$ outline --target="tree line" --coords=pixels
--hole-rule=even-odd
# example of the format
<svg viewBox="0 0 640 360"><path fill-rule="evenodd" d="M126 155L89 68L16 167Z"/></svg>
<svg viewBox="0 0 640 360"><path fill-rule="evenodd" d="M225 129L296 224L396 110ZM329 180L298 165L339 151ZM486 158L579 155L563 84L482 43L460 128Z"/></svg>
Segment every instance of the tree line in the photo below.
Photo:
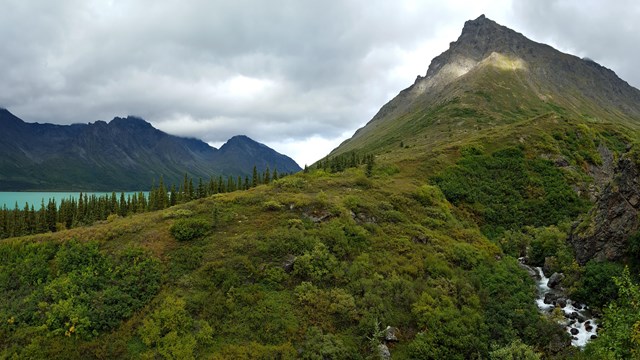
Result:
<svg viewBox="0 0 640 360"><path fill-rule="evenodd" d="M208 181L200 178L194 184L194 179L186 173L180 185L166 185L161 176L157 184L152 184L151 189L148 193L141 192L125 195L124 191L119 194L114 193L102 195L80 193L78 198L61 199L59 203L54 199L50 199L45 203L44 198L38 209L28 203L21 207L16 203L13 209L9 208L5 205L0 210L0 239L50 232L90 225L98 221L106 220L110 216L119 216L124 217L134 214L165 209L167 207L216 194L248 189L263 184L267 184L287 175L278 173L277 169L270 171L269 167L260 173L254 165L252 176L226 176L211 177Z"/></svg>
<svg viewBox="0 0 640 360"><path fill-rule="evenodd" d="M374 156L370 154L361 155L354 151L351 151L346 153L331 157L328 156L323 159L319 160L316 164L312 165L312 169L321 169L327 172L335 173L343 171L349 168L358 167L363 164L366 164L366 175L371 176L374 163ZM305 173L309 168L305 166Z"/></svg>

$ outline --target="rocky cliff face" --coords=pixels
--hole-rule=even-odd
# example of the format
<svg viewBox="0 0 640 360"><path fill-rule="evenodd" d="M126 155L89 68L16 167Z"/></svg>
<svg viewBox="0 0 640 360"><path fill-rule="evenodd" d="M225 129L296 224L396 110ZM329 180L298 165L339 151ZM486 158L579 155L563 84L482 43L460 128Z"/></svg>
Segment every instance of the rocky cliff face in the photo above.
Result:
<svg viewBox="0 0 640 360"><path fill-rule="evenodd" d="M587 218L574 226L569 240L575 250L578 262L583 264L591 259L602 260L620 260L625 256L628 246L627 240L632 235L636 234L640 229L640 163L634 155L627 152L618 162L614 170L612 180L603 188Z"/></svg>

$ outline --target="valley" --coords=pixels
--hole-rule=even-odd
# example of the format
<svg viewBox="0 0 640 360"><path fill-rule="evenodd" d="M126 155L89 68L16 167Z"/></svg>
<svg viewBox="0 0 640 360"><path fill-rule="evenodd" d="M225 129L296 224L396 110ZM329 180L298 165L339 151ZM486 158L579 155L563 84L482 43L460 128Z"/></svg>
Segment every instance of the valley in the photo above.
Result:
<svg viewBox="0 0 640 360"><path fill-rule="evenodd" d="M638 328L640 321L638 183L640 128L640 92L594 61L565 54L481 16L466 23L458 40L432 61L426 74L386 104L369 123L321 160L299 172L280 178L244 175L246 185L166 201L167 189L155 193L163 205L135 213L115 214L85 226L0 240L0 288L4 297L0 305L0 358L114 359L119 358L176 359L633 359L640 351ZM520 258L543 280L555 272L553 289L574 302L546 304L538 291L549 283L540 284L523 268ZM597 320L571 323L586 330L573 335L566 322L567 304L586 304ZM176 189L175 194L189 194L188 187Z"/></svg>

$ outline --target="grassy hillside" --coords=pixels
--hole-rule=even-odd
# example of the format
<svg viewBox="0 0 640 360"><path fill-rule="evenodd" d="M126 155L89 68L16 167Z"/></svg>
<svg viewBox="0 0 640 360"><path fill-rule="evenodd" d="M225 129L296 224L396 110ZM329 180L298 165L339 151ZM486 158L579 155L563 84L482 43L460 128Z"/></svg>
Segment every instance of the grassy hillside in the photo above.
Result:
<svg viewBox="0 0 640 360"><path fill-rule="evenodd" d="M0 245L2 257L0 284L6 300L0 306L2 356L33 358L318 358L375 358L387 325L398 328L398 342L388 342L395 358L474 358L521 340L541 351L551 351L564 335L538 315L533 301L533 283L512 257L504 257L498 246L483 236L478 227L445 199L439 188L421 180L403 176L403 170L391 176L387 165L375 165L372 177L366 178L364 166L333 175L320 170L281 179L270 185L195 201L157 212L116 219L92 227L3 241Z"/></svg>
<svg viewBox="0 0 640 360"><path fill-rule="evenodd" d="M6 299L0 305L0 342L2 357L35 358L335 358L377 358L380 344L386 343L395 358L454 359L485 358L515 351L537 352L550 357L580 356L568 344L563 330L539 314L534 304L534 282L518 267L516 257L525 254L536 262L552 256L556 268L573 277L573 285L580 283L583 270L573 264L571 251L566 245L567 222L590 207L586 190L580 196L573 189L587 189L594 184L588 169L601 163L600 146L623 152L633 133L622 134L609 124L568 118L558 113L547 113L533 118L470 132L460 129L452 132L450 140L429 145L417 136L378 152L370 174L365 164L334 173L316 168L249 190L217 195L160 211L111 220L89 227L0 242L0 287ZM397 342L384 340L387 326L397 328Z"/></svg>

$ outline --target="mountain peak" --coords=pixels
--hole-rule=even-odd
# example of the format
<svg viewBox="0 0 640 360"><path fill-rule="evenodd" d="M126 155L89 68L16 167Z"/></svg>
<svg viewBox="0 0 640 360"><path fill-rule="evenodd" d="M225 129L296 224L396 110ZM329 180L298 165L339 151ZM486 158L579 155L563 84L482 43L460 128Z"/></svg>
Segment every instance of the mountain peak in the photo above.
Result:
<svg viewBox="0 0 640 360"><path fill-rule="evenodd" d="M404 133L405 129L422 127L430 129L455 118L460 118L459 124L466 124L476 118L491 119L489 123L513 122L515 113L524 118L555 112L567 117L569 113L580 118L587 116L604 121L617 121L627 124L636 124L640 116L640 92L621 79L612 71L592 61L561 52L548 45L530 40L522 34L499 24L482 15L473 20L466 21L458 39L450 44L449 48L431 61L425 76L418 76L414 83L382 107L369 123L332 153L336 154L365 147L372 148L390 143L391 139L406 138L414 134ZM445 106L450 107L451 112L442 111ZM420 114L421 118L414 118L413 114ZM466 113L475 115L461 116ZM428 118L431 122L421 121Z"/></svg>
<svg viewBox="0 0 640 360"><path fill-rule="evenodd" d="M232 149L236 149L240 148L247 149L264 149L268 148L267 146L254 140L249 137L245 135L237 135L230 138L226 143L222 145L220 149L223 153Z"/></svg>
<svg viewBox="0 0 640 360"><path fill-rule="evenodd" d="M501 25L483 15L476 19L465 22L461 35L455 43L452 43L452 49L457 48L467 55L477 61L482 59L493 52L510 53L516 53L523 48L527 47L535 43L516 31Z"/></svg>
<svg viewBox="0 0 640 360"><path fill-rule="evenodd" d="M498 53L506 56L519 58L527 54L533 54L542 50L541 47L549 48L548 46L536 43L530 40L523 35L513 30L499 24L483 15L473 20L466 21L461 34L457 40L451 43L449 49L432 60L425 77L420 77L415 81L420 82L426 78L429 84L422 84L421 88L446 85L453 80L466 73L493 53Z"/></svg>
<svg viewBox="0 0 640 360"><path fill-rule="evenodd" d="M236 135L232 137L226 142L244 142L248 141L255 142L254 140L245 135Z"/></svg>
<svg viewBox="0 0 640 360"><path fill-rule="evenodd" d="M133 116L127 116L126 118L116 117L109 122L109 125L122 128L134 128L139 129L150 128L154 128L150 123L139 117Z"/></svg>
<svg viewBox="0 0 640 360"><path fill-rule="evenodd" d="M483 14L477 18L473 20L469 20L465 22L463 28L462 33L463 33L476 30L477 28L484 27L492 27L501 26L494 21L488 18Z"/></svg>

